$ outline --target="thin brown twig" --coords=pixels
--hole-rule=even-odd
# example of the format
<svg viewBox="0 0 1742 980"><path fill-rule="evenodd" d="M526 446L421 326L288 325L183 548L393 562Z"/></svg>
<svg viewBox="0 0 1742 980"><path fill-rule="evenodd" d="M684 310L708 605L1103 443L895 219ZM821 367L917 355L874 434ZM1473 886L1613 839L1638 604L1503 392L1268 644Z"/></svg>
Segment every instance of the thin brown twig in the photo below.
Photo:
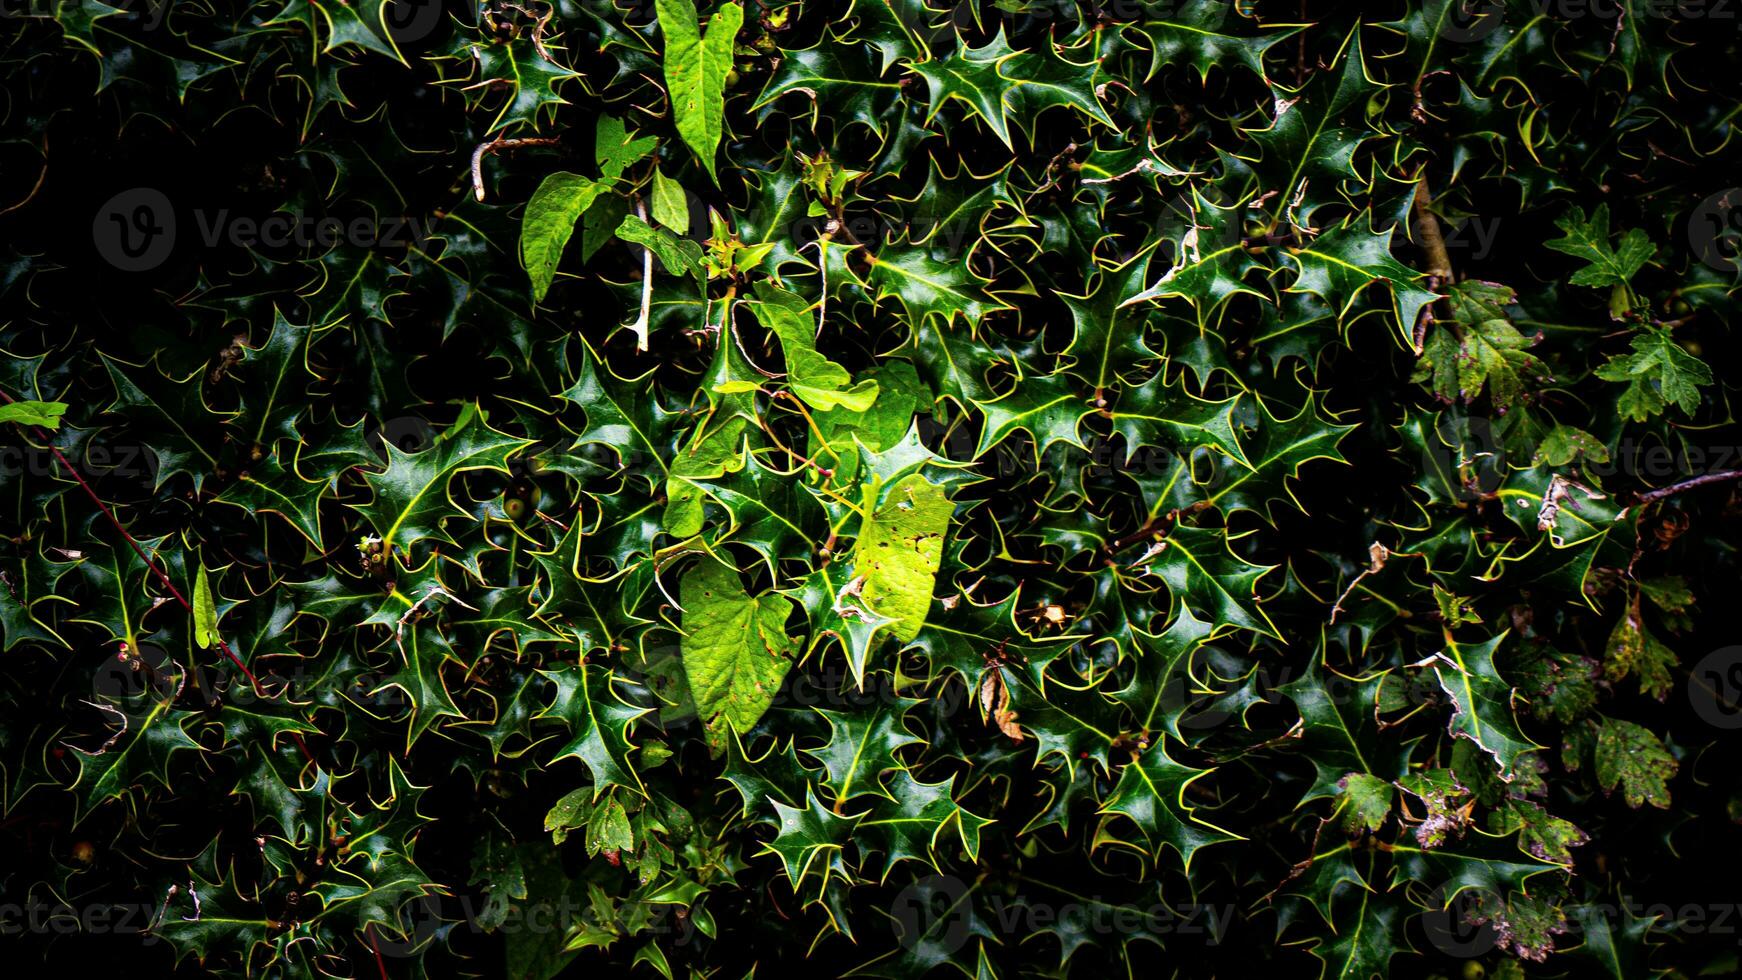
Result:
<svg viewBox="0 0 1742 980"><path fill-rule="evenodd" d="M485 193L482 174L482 160L485 155L503 150L534 146L560 146L560 139L552 137L524 137L522 138L496 139L480 144L474 149L471 159L471 173L476 201L485 201Z"/></svg>
<svg viewBox="0 0 1742 980"><path fill-rule="evenodd" d="M1352 579L1333 605L1328 622L1334 625L1336 617L1342 610L1342 604L1363 579L1382 570L1392 553L1383 545L1375 540L1369 547L1369 565Z"/></svg>
<svg viewBox="0 0 1742 980"><path fill-rule="evenodd" d="M1426 177L1422 177L1416 184L1413 203L1414 226L1420 246L1428 260L1428 274L1449 280L1453 273L1451 263L1437 219L1431 211L1432 198L1427 186Z"/></svg>
<svg viewBox="0 0 1742 980"><path fill-rule="evenodd" d="M1441 284L1450 281L1454 274L1438 220L1431 210L1432 200L1424 175L1417 181L1413 202L1412 224L1416 239L1428 262L1428 289L1437 292ZM1419 355L1423 349L1427 327L1436 321L1434 304L1425 305L1420 318L1414 326L1413 341L1415 353Z"/></svg>
<svg viewBox="0 0 1742 980"><path fill-rule="evenodd" d="M1109 559L1130 546L1152 536L1158 542L1164 539L1176 523L1183 510L1176 508L1147 521L1136 530L1105 546L1104 554ZM1184 509L1184 512L1192 512L1200 509L1198 503Z"/></svg>
<svg viewBox="0 0 1742 980"><path fill-rule="evenodd" d="M1700 486L1742 478L1742 470L1732 470L1705 474L1665 487L1637 494L1634 500L1640 504L1646 504L1660 500Z"/></svg>
<svg viewBox="0 0 1742 980"><path fill-rule="evenodd" d="M514 10L535 21L532 31L532 39L535 49L544 60L556 64L545 45L543 36L546 29L555 12L554 6L541 16L526 8L516 3L508 2L503 4L504 9Z"/></svg>
<svg viewBox="0 0 1742 980"><path fill-rule="evenodd" d="M46 147L46 138L45 140L42 163L35 182L28 193L19 201L0 210L0 216L23 207L35 197L42 187L46 179L47 170Z"/></svg>

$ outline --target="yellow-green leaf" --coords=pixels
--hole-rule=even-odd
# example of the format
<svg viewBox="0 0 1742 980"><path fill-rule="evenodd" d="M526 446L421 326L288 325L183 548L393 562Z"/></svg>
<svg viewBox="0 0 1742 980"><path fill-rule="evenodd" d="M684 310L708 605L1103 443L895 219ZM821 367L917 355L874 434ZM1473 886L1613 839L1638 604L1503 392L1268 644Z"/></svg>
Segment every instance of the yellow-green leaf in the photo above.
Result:
<svg viewBox="0 0 1742 980"><path fill-rule="evenodd" d="M723 131L725 79L732 67L733 45L743 21L743 9L736 3L726 3L714 15L704 35L700 30L692 0L656 0L657 19L665 36L664 74L677 130L717 183L715 156Z"/></svg>
<svg viewBox="0 0 1742 980"><path fill-rule="evenodd" d="M666 176L657 167L653 172L652 197L652 211L654 219L661 225L680 235L687 235L690 228L690 217L687 200L684 190L679 182Z"/></svg>
<svg viewBox="0 0 1742 980"><path fill-rule="evenodd" d="M193 609L195 640L202 649L210 649L218 639L217 614L207 571L202 561L198 566L194 590Z"/></svg>
<svg viewBox="0 0 1742 980"><path fill-rule="evenodd" d="M534 301L542 302L554 279L563 251L578 221L610 185L567 172L558 172L546 176L528 203L522 225L520 244L521 260L529 275Z"/></svg>
<svg viewBox="0 0 1742 980"><path fill-rule="evenodd" d="M710 752L717 756L725 747L727 727L741 734L747 733L770 706L790 665L797 645L785 633L785 623L792 609L791 600L779 595L748 596L735 570L712 560L705 560L683 577L681 588L683 638L681 645L684 669L697 710L705 725Z"/></svg>
<svg viewBox="0 0 1742 980"><path fill-rule="evenodd" d="M944 537L954 506L941 487L913 473L890 486L880 506L866 518L856 544L855 569L865 579L862 594L867 605L878 614L895 619L892 629L897 642L911 642L924 624L931 604L934 581L941 562Z"/></svg>

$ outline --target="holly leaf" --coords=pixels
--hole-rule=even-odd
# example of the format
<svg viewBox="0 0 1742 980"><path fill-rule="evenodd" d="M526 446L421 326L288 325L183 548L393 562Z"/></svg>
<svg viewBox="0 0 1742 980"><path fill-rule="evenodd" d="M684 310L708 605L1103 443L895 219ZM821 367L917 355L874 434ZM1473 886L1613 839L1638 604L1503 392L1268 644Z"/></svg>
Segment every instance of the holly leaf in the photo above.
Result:
<svg viewBox="0 0 1742 980"><path fill-rule="evenodd" d="M855 839L862 849L883 854L883 878L903 861L920 861L937 868L938 853L949 854L950 832L955 831L954 840L971 861L978 859L982 829L994 822L965 809L954 798L951 778L935 783L924 783L915 779L908 770L897 768L891 773L887 789L881 788L873 809L864 815L855 828Z"/></svg>
<svg viewBox="0 0 1742 980"><path fill-rule="evenodd" d="M1366 774L1390 783L1404 775L1408 764L1407 747L1381 737L1378 718L1378 699L1389 672L1379 671L1349 677L1327 666L1322 649L1301 676L1277 689L1293 703L1301 718L1301 751L1314 768L1316 777L1297 805L1340 795L1342 782L1350 772Z"/></svg>
<svg viewBox="0 0 1742 980"><path fill-rule="evenodd" d="M1235 555L1228 547L1232 539L1223 532L1178 525L1170 532L1157 553L1146 562L1148 571L1166 584L1175 602L1183 606L1195 606L1205 613L1207 621L1218 627L1229 625L1270 636L1279 636L1268 616L1255 600L1257 581L1276 566L1254 565Z"/></svg>
<svg viewBox="0 0 1742 980"><path fill-rule="evenodd" d="M1198 74L1201 82L1207 82L1211 68L1238 63L1264 78L1263 55L1270 47L1296 33L1299 28L1275 30L1253 35L1227 33L1228 20L1235 7L1217 3L1193 3L1176 7L1143 8L1145 13L1162 13L1164 18L1152 18L1120 26L1121 40L1132 34L1141 35L1151 54L1146 82L1152 79L1163 65L1190 65Z"/></svg>
<svg viewBox="0 0 1742 980"><path fill-rule="evenodd" d="M819 887L826 887L831 877L837 873L838 856L849 840L861 815L840 816L825 809L817 799L813 790L807 789L803 807L789 806L777 800L769 800L777 814L778 833L774 840L763 845L766 853L772 853L780 859L793 889L797 891L813 872L821 879Z"/></svg>
<svg viewBox="0 0 1742 980"><path fill-rule="evenodd" d="M128 430L147 444L157 460L154 489L177 474L189 474L197 491L219 466L215 453L224 440L218 423L227 416L207 408L203 393L203 371L198 369L181 378L166 377L149 365L126 364L101 354L116 393L116 400L106 411L124 417Z"/></svg>
<svg viewBox="0 0 1742 980"><path fill-rule="evenodd" d="M583 663L578 666L539 673L557 683L556 697L537 717L556 717L568 724L572 738L550 759L553 763L569 757L581 758L592 776L592 801L596 803L611 787L620 786L646 797L646 791L630 755L634 748L628 737L629 727L652 709L631 706L619 695L616 676L605 668Z"/></svg>
<svg viewBox="0 0 1742 980"><path fill-rule="evenodd" d="M1027 431L1033 440L1033 451L1037 461L1053 444L1061 442L1086 450L1078 433L1079 421L1092 410L1084 396L1062 375L1055 374L1027 379L1020 378L1010 392L997 398L983 401L975 398L971 403L984 414L985 419L974 455L977 460L1017 430Z"/></svg>
<svg viewBox="0 0 1742 980"><path fill-rule="evenodd" d="M1331 936L1310 946L1310 952L1323 963L1322 977L1343 980L1361 980L1390 975L1389 963L1400 951L1402 935L1402 918L1395 902L1357 880L1356 885L1339 888L1333 884L1329 897Z"/></svg>
<svg viewBox="0 0 1742 980"><path fill-rule="evenodd" d="M1180 854L1186 873L1190 873L1192 857L1200 848L1241 838L1194 817L1184 798L1186 788L1194 781L1211 773L1214 769L1198 769L1178 763L1166 752L1166 739L1162 736L1154 745L1123 767L1119 781L1099 812L1117 814L1130 818L1142 831L1158 857L1163 846L1171 846Z"/></svg>
<svg viewBox="0 0 1742 980"><path fill-rule="evenodd" d="M1110 128L1118 128L1095 97L1098 63L1079 64L1063 59L1047 40L1037 51L1020 51L1011 47L1003 31L979 48L964 49L945 58L913 64L910 68L927 81L930 92L928 119L935 116L947 101L961 101L973 115L979 116L1006 147L1013 147L1009 129L1010 114L1030 125L1046 107L1065 105Z"/></svg>
<svg viewBox="0 0 1742 980"><path fill-rule="evenodd" d="M1390 294L1389 310L1403 346L1413 345L1413 330L1423 308L1438 295L1415 284L1422 275L1398 262L1390 253L1392 229L1377 235L1366 228L1364 222L1353 222L1327 232L1305 247L1289 250L1285 257L1296 265L1299 274L1288 291L1314 294L1332 306L1344 326L1374 311L1366 311L1349 316L1364 293L1381 282Z"/></svg>
<svg viewBox="0 0 1742 980"><path fill-rule="evenodd" d="M866 709L857 711L836 711L815 709L830 726L829 740L822 747L802 750L822 765L827 775L826 784L833 794L833 810L840 813L845 802L867 795L894 800L880 779L884 772L902 767L895 753L904 746L926 743L906 729L903 720L908 710L921 702L917 700L895 697L890 699L879 698Z"/></svg>
<svg viewBox="0 0 1742 980"><path fill-rule="evenodd" d="M1479 644L1465 644L1448 639L1444 650L1437 657L1442 663L1432 668L1442 688L1453 703L1454 710L1447 729L1455 736L1468 739L1494 758L1500 769L1500 778L1505 781L1513 780L1520 755L1543 748L1521 732L1514 713L1516 689L1502 679L1493 664L1494 655L1507 634L1503 633Z"/></svg>
<svg viewBox="0 0 1742 980"><path fill-rule="evenodd" d="M849 273L871 293L872 301L878 304L891 295L898 299L909 323L918 333L927 329L944 331L958 314L972 326L993 310L1000 309L1005 305L984 298L985 280L975 274L967 262L945 262L932 258L929 249L888 246L868 254L863 275L849 268Z"/></svg>
<svg viewBox="0 0 1742 980"><path fill-rule="evenodd" d="M499 106L488 131L494 133L517 127L535 127L541 116L568 102L555 92L557 82L579 77L579 73L557 64L548 58L544 46L533 43L529 30L525 36L495 43L467 45L467 55L476 70L478 80L471 88L509 93L505 98L493 98L489 104Z"/></svg>
<svg viewBox="0 0 1742 980"><path fill-rule="evenodd" d="M1155 635L1132 629L1133 649L1137 663L1131 682L1111 696L1131 711L1137 730L1146 735L1166 731L1182 742L1184 738L1179 729L1179 718L1185 713L1183 703L1171 703L1168 694L1182 663L1189 664L1192 655L1212 633L1211 625L1196 618L1188 607L1182 605L1179 613L1162 633Z"/></svg>
<svg viewBox="0 0 1742 980"><path fill-rule="evenodd" d="M245 348L243 362L228 373L242 381L242 411L234 420L241 428L250 445L269 449L280 439L298 439L297 419L306 409L305 384L314 377L306 365L309 344L314 332L312 327L292 324L275 310L272 332L260 346Z"/></svg>
<svg viewBox="0 0 1742 980"><path fill-rule="evenodd" d="M431 539L447 543L458 543L441 528L444 517L466 514L449 498L449 484L456 474L478 470L507 471L509 457L529 444L529 440L513 437L490 428L481 418L462 422L442 434L430 448L411 454L388 442L383 447L388 462L384 470L364 476L375 497L366 505L354 505L380 537L383 550L396 546L407 552L419 542Z"/></svg>
<svg viewBox="0 0 1742 980"><path fill-rule="evenodd" d="M1336 199L1341 182L1357 177L1352 161L1361 144L1378 135L1367 120L1366 106L1386 87L1371 80L1364 59L1359 29L1349 31L1327 68L1313 72L1302 88L1275 95L1272 125L1249 133L1261 154L1253 166L1265 191L1277 192L1272 204L1281 218L1296 227L1311 227L1315 211ZM1321 241L1311 246L1334 254L1336 249L1324 248Z"/></svg>
<svg viewBox="0 0 1742 980"><path fill-rule="evenodd" d="M1236 434L1236 418L1240 400L1238 395L1219 401L1197 398L1186 391L1183 379L1172 385L1167 384L1164 371L1159 371L1145 383L1121 392L1117 403L1107 414L1114 431L1124 436L1128 448L1151 446L1187 451L1199 447L1213 448L1246 469L1251 466Z"/></svg>

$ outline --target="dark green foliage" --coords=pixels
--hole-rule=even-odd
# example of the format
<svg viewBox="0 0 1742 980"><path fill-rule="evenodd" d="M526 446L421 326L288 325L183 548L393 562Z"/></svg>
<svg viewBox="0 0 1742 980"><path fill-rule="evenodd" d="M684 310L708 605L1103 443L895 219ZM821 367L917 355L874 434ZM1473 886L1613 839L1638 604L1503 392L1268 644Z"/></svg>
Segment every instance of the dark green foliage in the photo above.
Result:
<svg viewBox="0 0 1742 980"><path fill-rule="evenodd" d="M1742 431L1734 424L1741 25L1727 4L1014 0L289 2L51 0L6 11L0 232L0 580L0 925L21 975L641 976L1581 976L1726 975L1737 970L1742 651L1735 643Z"/></svg>

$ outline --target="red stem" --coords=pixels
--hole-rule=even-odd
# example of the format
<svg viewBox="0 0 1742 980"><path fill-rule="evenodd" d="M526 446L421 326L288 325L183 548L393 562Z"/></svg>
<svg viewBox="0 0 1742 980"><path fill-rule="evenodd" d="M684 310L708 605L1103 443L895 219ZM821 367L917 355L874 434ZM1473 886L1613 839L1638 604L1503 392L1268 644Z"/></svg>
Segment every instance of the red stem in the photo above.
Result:
<svg viewBox="0 0 1742 980"><path fill-rule="evenodd" d="M381 980L388 980L388 976L383 959L373 934L372 923L365 928L366 936L369 940L372 952L373 952Z"/></svg>
<svg viewBox="0 0 1742 980"><path fill-rule="evenodd" d="M54 456L73 477L86 494L181 606L192 615L192 606L174 585L169 576L144 551L137 541L125 528L77 470L52 443L52 439L46 431L38 427L30 426ZM255 694L263 699L267 697L256 678L249 669L232 651L221 637L213 637L221 652L234 663L250 683ZM17 402L9 393L0 389L0 398L8 404Z"/></svg>

